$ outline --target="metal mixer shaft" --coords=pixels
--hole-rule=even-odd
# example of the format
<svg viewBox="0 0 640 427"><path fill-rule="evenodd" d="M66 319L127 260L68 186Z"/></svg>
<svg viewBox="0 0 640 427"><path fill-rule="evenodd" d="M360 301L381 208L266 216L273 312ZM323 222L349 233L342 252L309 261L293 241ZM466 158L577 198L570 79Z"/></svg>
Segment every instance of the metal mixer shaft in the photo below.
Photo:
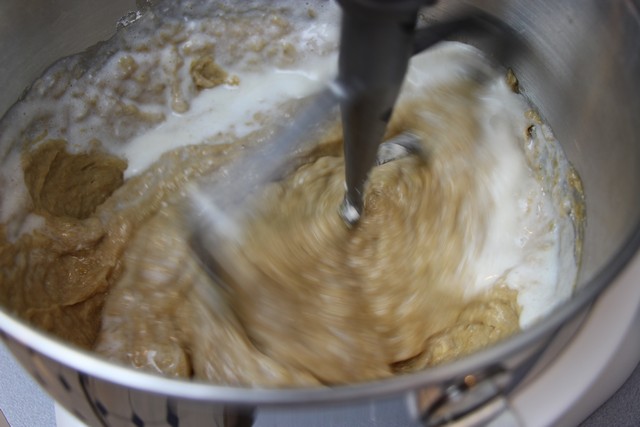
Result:
<svg viewBox="0 0 640 427"><path fill-rule="evenodd" d="M407 0L401 1L379 0L339 0L343 13L340 48L338 81L347 94L341 102L344 144L346 193L339 213L348 225L356 225L364 208L364 190L370 170L375 165L377 151L384 135L409 64L410 59L414 52L414 35L419 7L434 2L430 0Z"/></svg>

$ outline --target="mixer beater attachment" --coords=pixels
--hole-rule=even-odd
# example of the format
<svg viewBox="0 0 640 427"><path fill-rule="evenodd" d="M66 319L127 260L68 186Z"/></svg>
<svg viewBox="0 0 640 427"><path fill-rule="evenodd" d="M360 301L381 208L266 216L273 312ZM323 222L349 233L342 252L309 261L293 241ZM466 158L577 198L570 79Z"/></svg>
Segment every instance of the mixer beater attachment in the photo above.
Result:
<svg viewBox="0 0 640 427"><path fill-rule="evenodd" d="M190 247L205 270L217 282L224 282L222 241L236 240L240 234L235 224L244 199L254 188L280 176L302 144L303 140L321 123L329 118L335 106L341 104L345 161L345 195L338 212L348 228L356 226L364 210L364 194L369 174L373 167L411 154L422 155L422 145L417 137L408 132L400 134L381 144L383 138L412 56L453 35L463 34L489 36L493 54L504 59L514 51L513 33L490 16L475 10L457 18L416 30L418 14L421 7L435 4L435 0L338 0L344 12L341 29L338 77L301 109L294 120L278 132L275 138L253 150L228 168L225 181L191 188L191 203L186 214L190 224Z"/></svg>
<svg viewBox="0 0 640 427"><path fill-rule="evenodd" d="M457 33L464 32L489 34L502 44L509 38L504 37L504 29L490 17L476 10L462 17L416 30L418 14L421 7L435 4L436 0L338 0L343 10L341 29L338 84L345 94L341 99L345 165L345 177L346 191L339 213L348 226L356 225L364 209L364 192L370 170L375 166L379 146L383 138L412 56ZM409 144L412 148L403 152L416 152L419 148L419 142L415 140ZM405 145L394 150L400 154L409 139L404 137Z"/></svg>

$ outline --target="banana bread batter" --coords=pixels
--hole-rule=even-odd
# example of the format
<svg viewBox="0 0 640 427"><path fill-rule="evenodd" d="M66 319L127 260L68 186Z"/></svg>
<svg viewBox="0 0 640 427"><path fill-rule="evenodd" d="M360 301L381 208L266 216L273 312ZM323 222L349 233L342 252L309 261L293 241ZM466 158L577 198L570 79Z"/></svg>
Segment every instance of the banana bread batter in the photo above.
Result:
<svg viewBox="0 0 640 427"><path fill-rule="evenodd" d="M224 168L247 149L268 139L269 110L251 116L262 127L220 132L194 145L178 140L145 167L131 168L139 159L126 149L129 139L92 138L82 146L58 136L66 133L40 126L21 133L23 144L4 153L3 170L15 170L16 183L0 176L11 189L24 187L24 203L14 209L7 191L0 207L0 304L27 321L71 343L95 351L112 360L164 375L201 378L220 384L279 387L354 383L418 370L469 354L519 331L526 311L529 324L545 313L531 309L526 294L536 290L537 277L515 272L521 264L533 271L562 256L577 257L582 204L579 180L534 112L518 97L516 113L509 105L498 108L492 97L509 92L507 82L481 73L461 73L429 83L417 83L423 69L416 65L390 125L389 136L410 130L422 140L424 156L411 155L374 168L366 195L365 214L356 228L348 229L336 214L345 188L339 125L324 131L312 150L299 155L299 166L286 176L251 193L251 209L235 218L243 233L239 240L221 242L226 282L218 284L207 275L190 250L184 209L189 203L188 186L204 177L224 177ZM164 104L179 116L195 110L199 94L217 94L250 86L251 76L234 70L256 72L257 61L245 61L234 69L239 53L232 49L218 61L219 45L192 42L173 25L159 37L186 57L170 63L174 81L154 94L166 93ZM111 110L114 123L140 121L140 129L123 134L144 133L173 114L139 106L148 94L141 92L137 102ZM126 54L116 62L120 80L154 87L142 61ZM266 46L254 45L258 52L297 29L286 20L287 11L278 9L269 22L279 31L262 34ZM279 64L295 63L299 50L286 43L267 57ZM520 223L508 242L496 238L496 226ZM290 114L296 106L282 102L273 116ZM511 253L511 244L523 250L521 258L511 259L495 248ZM321 56L332 50L315 39L314 52ZM569 296L574 276L565 294L553 296L558 302ZM558 240L571 249L558 255ZM321 20L323 14L313 12L304 19Z"/></svg>

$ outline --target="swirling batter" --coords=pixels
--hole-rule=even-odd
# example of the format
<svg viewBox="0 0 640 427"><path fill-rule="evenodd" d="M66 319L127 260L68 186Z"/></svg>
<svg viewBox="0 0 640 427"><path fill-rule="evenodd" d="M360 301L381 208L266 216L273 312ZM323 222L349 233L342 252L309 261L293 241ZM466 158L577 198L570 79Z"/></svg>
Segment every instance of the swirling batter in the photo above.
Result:
<svg viewBox="0 0 640 427"><path fill-rule="evenodd" d="M336 213L345 188L339 125L323 131L313 149L300 155L297 168L277 182L268 183L251 194L250 209L235 217L243 235L222 245L226 283L214 284L190 251L183 208L188 202L188 185L204 177L224 179L224 169L248 148L268 139L271 124L295 110L296 99L313 92L322 77L303 70L331 70L336 39L326 31L335 25L335 11L325 2L301 15L285 7L226 12L231 15L185 24L169 19L140 24L138 45L122 35L119 50L80 77L74 88L56 80L13 110L30 113L21 131L6 132L3 142L3 185L0 233L0 302L18 315L68 341L96 351L110 359L162 374L206 379L220 384L274 386L353 383L422 369L471 353L528 326L570 295L577 267L582 202L578 179L537 114L475 50L453 44L414 59L388 135L410 131L421 139L424 154L405 157L374 168L366 194L365 212L358 226L349 230ZM76 97L77 88L97 84L114 92L115 104L100 103L88 89ZM268 12L270 27L255 28L256 10ZM229 18L242 29L219 34L210 29L229 25ZM254 46L247 57L228 46ZM149 35L144 25L163 29ZM153 75L159 62L166 74ZM58 119L46 106L63 111ZM66 68L77 71L80 65L71 61Z"/></svg>

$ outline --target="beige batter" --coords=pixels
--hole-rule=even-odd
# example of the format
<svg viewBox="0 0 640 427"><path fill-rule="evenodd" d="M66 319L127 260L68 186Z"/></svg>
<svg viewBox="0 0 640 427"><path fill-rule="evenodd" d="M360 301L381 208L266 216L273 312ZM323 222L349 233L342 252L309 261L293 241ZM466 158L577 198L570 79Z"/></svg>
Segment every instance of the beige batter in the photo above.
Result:
<svg viewBox="0 0 640 427"><path fill-rule="evenodd" d="M293 174L254 195L254 212L244 220L245 241L225 246L229 287L215 285L200 268L187 245L184 219L172 206L184 205L184 186L196 177L209 175L236 154L251 138L226 145L185 147L170 153L141 175L123 182L124 161L100 152L99 143L91 153L69 155L62 140L36 141L38 147L24 153L23 166L35 213L44 217L46 225L12 244L2 240L0 263L4 276L1 301L32 323L78 345L95 349L109 358L168 375L193 376L223 384L272 386L351 383L418 369L464 355L519 330L516 292L503 286L469 300L462 293L467 276L464 247L481 245L488 208L482 182L482 162L474 161L476 123L476 83L467 81L434 90L418 105L405 105L395 116L390 133L410 129L424 140L424 157L409 156L374 168L367 194L365 215L357 228L347 229L336 212L343 193L343 163L338 129L333 129ZM430 111L438 120L428 122L412 111Z"/></svg>
<svg viewBox="0 0 640 427"><path fill-rule="evenodd" d="M226 286L214 285L198 266L185 241L188 231L172 209L162 210L143 225L123 254L124 274L112 290L103 313L102 329L96 349L112 359L173 375L193 375L219 383L271 386L351 383L418 369L469 353L519 330L516 292L502 285L472 299L463 298L464 280L470 280L462 254L468 246L481 245L488 209L481 176L491 170L470 166L476 147L475 83L468 81L437 90L422 99L422 105L407 105L396 115L391 132L408 129L424 137L426 157L407 157L376 168L371 178L363 221L354 229L348 229L336 214L343 192L344 170L337 130L330 133L304 165L284 180L270 185L254 198L253 213L243 221L245 239L239 244L227 243L220 259L226 265ZM427 110L440 117L437 126L431 126L418 115L409 112Z"/></svg>
<svg viewBox="0 0 640 427"><path fill-rule="evenodd" d="M227 8L227 3L174 1L145 13L137 24L121 28L115 38L83 57L67 58L48 70L0 124L0 307L68 343L96 352L110 360L150 372L236 386L293 387L348 384L413 372L467 355L516 333L529 309L528 324L544 311L527 308L522 295L556 303L568 298L574 278L562 284L569 291L542 298L526 283L549 265L572 257L548 256L559 245L579 261L581 224L584 214L580 180L566 163L555 141L533 109L518 118L525 102L519 102L510 117L492 124L486 88L495 83L486 62L467 50L440 53L413 71L415 80L394 111L387 138L408 130L420 138L424 152L374 167L365 197L365 211L357 227L347 228L337 213L345 191L341 131L337 124L324 132L310 150L297 156L292 172L255 190L240 211L230 213L243 235L214 243L224 282L215 282L204 270L189 245L192 229L189 189L201 182L218 182L235 159L267 140L275 123L288 122L299 106L300 86L327 79L316 64L328 64L337 48L338 5L325 1L306 8L246 0ZM494 172L512 160L533 183L516 196L496 191ZM531 241L506 226L506 245L493 238L506 213L525 216L524 231L534 236ZM491 125L508 127L506 144L488 145ZM515 237L522 238L523 259L513 259L496 249L512 250ZM506 78L514 93L520 88L512 72ZM509 275L523 264L531 275ZM507 267L493 271L491 262L505 260ZM552 196L543 204L538 197L544 191ZM496 146L517 152L496 154ZM478 281L494 271L486 286ZM215 127L231 117L229 126Z"/></svg>

